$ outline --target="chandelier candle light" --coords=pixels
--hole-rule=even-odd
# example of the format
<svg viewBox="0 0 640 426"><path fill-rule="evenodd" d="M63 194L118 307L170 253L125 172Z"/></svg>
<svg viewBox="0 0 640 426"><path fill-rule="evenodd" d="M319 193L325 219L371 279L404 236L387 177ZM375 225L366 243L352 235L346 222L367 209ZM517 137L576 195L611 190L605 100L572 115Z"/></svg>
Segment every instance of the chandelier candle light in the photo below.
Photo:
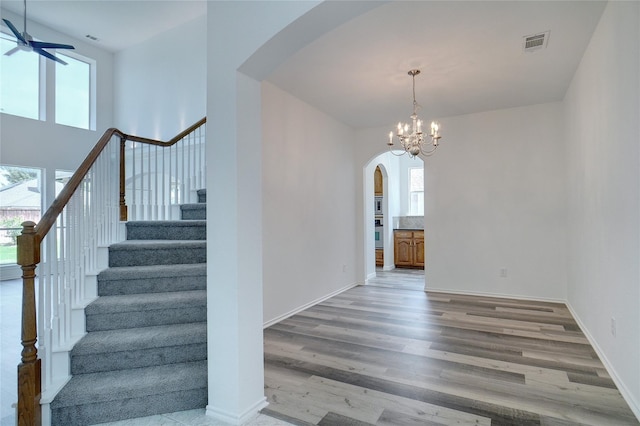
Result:
<svg viewBox="0 0 640 426"><path fill-rule="evenodd" d="M412 123L410 128L408 123L398 123L396 136L398 137L400 144L404 151L400 154L395 154L392 149L393 145L393 132L389 132L389 141L387 142L390 152L398 156L408 153L413 158L420 154L427 157L432 155L436 150L439 145L440 133L440 124L432 121L429 136L431 142L426 141L422 128L422 121L417 118L417 111L420 107L415 98L415 76L421 73L419 69L413 69L408 72L413 81L413 112L411 116ZM427 148L428 145L433 147Z"/></svg>

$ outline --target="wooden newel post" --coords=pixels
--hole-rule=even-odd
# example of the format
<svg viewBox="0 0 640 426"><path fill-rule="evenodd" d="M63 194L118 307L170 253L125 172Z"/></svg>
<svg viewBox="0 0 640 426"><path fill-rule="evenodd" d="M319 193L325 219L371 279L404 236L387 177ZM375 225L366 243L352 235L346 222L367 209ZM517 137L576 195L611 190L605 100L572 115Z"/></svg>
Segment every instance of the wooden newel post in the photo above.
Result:
<svg viewBox="0 0 640 426"><path fill-rule="evenodd" d="M125 197L125 147L126 139L123 137L121 137L120 142L120 158L119 171L120 209L120 221L127 221L128 214L127 209Z"/></svg>
<svg viewBox="0 0 640 426"><path fill-rule="evenodd" d="M23 276L22 320L21 341L23 348L21 354L21 362L18 366L18 426L24 426L41 425L41 408L40 404L41 390L41 361L38 357L36 345L37 339L35 292L35 269L40 260L40 242L35 230L35 223L30 221L22 223L23 229L21 235L17 237L17 263L22 266Z"/></svg>

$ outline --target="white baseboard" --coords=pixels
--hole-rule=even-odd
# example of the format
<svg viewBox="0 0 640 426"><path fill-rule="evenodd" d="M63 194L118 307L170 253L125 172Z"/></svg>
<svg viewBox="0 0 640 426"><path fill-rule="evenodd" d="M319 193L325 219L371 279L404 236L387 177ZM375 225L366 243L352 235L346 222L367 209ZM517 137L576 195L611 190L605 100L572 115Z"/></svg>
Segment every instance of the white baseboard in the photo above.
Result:
<svg viewBox="0 0 640 426"><path fill-rule="evenodd" d="M22 270L20 266L16 264L8 264L6 265L0 265L0 281L11 280L18 279L22 277Z"/></svg>
<svg viewBox="0 0 640 426"><path fill-rule="evenodd" d="M513 294L492 293L488 292L456 291L458 290L442 289L434 288L427 286L424 290L428 292L441 293L445 293L476 296L501 298L525 300L543 302L559 303L567 305L567 300L552 298L536 297Z"/></svg>
<svg viewBox="0 0 640 426"><path fill-rule="evenodd" d="M41 401L41 426L51 426L51 413L50 404L48 403L42 403ZM16 415L16 419L18 418Z"/></svg>
<svg viewBox="0 0 640 426"><path fill-rule="evenodd" d="M225 411L218 408L207 405L206 410L206 415L232 425L241 425L245 424L259 415L259 412L268 405L266 397L262 397L262 398L242 413L236 415Z"/></svg>
<svg viewBox="0 0 640 426"><path fill-rule="evenodd" d="M635 400L625 384L617 373L615 369L608 359L605 353L591 334L586 326L568 301L566 305L575 320L602 362L605 368L635 416L636 416L640 422L640 401Z"/></svg>
<svg viewBox="0 0 640 426"><path fill-rule="evenodd" d="M345 291L357 286L359 283L354 283L346 286L314 300L277 317L268 321L263 324L263 329L277 323L298 313L315 305L320 303Z"/></svg>

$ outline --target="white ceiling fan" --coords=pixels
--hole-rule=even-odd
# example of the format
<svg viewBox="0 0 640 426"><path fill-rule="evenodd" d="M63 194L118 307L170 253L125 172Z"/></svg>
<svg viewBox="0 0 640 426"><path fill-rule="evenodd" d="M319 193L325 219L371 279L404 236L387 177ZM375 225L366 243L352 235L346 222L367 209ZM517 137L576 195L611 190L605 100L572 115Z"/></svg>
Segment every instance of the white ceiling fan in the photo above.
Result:
<svg viewBox="0 0 640 426"><path fill-rule="evenodd" d="M10 21L6 19L3 20L13 33L17 40L17 46L4 54L7 55L11 55L19 50L33 51L47 58L55 61L64 65L68 64L47 51L43 49L74 49L74 46L63 44L48 42L42 42L33 40L32 36L27 33L27 21L26 0L24 0L24 24L23 28L24 30L21 34Z"/></svg>

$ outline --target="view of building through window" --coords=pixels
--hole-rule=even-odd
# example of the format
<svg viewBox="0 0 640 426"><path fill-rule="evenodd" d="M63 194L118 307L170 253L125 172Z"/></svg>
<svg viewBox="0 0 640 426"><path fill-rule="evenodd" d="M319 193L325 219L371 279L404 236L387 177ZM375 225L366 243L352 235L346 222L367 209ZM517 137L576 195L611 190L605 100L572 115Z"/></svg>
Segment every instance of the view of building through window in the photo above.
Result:
<svg viewBox="0 0 640 426"><path fill-rule="evenodd" d="M424 168L409 168L409 214L419 216L424 214Z"/></svg>
<svg viewBox="0 0 640 426"><path fill-rule="evenodd" d="M38 222L41 216L42 195L41 170L37 169L2 165L0 169L0 264L16 264L16 238L21 232L23 222L28 220Z"/></svg>

